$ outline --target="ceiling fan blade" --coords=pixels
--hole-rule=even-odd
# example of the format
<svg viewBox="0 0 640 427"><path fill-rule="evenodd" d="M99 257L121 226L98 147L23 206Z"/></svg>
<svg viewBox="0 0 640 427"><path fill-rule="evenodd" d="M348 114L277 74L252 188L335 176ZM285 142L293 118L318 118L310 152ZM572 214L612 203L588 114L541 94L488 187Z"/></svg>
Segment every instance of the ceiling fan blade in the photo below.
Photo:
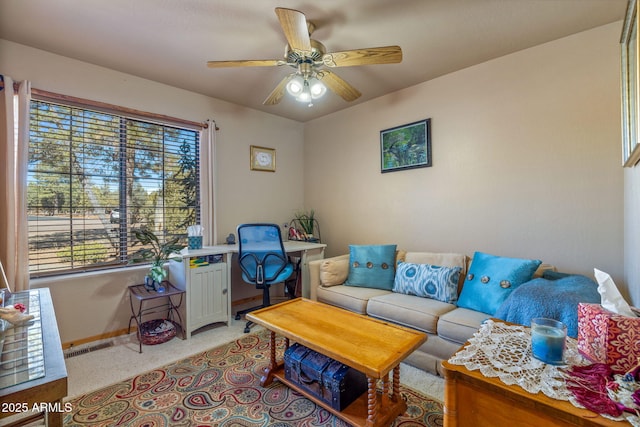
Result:
<svg viewBox="0 0 640 427"><path fill-rule="evenodd" d="M236 60L234 61L208 61L207 66L211 68L239 67L251 67L270 66L274 66L285 65L287 62L280 60Z"/></svg>
<svg viewBox="0 0 640 427"><path fill-rule="evenodd" d="M305 15L301 12L296 10L283 8L276 8L275 10L286 38L290 47L296 51L311 52L311 45L308 27Z"/></svg>
<svg viewBox="0 0 640 427"><path fill-rule="evenodd" d="M324 65L331 67L356 66L359 65L385 64L398 63L402 61L402 49L398 46L387 46L371 48L359 49L335 52L325 54L322 58Z"/></svg>
<svg viewBox="0 0 640 427"><path fill-rule="evenodd" d="M361 96L360 92L340 77L328 70L322 70L317 72L317 78L323 82L329 89L343 98L344 100L349 102L353 101Z"/></svg>
<svg viewBox="0 0 640 427"><path fill-rule="evenodd" d="M283 97L285 93L285 89L287 84L291 78L295 75L295 73L287 76L283 79L280 82L263 102L263 105L274 105L279 103Z"/></svg>

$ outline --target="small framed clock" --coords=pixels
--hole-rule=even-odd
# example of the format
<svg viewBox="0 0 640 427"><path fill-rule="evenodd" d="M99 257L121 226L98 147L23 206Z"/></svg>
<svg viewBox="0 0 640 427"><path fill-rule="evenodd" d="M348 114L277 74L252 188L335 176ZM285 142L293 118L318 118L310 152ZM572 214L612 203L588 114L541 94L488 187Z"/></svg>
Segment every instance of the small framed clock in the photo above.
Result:
<svg viewBox="0 0 640 427"><path fill-rule="evenodd" d="M250 145L250 170L275 172L276 168L276 150L272 148L261 147Z"/></svg>

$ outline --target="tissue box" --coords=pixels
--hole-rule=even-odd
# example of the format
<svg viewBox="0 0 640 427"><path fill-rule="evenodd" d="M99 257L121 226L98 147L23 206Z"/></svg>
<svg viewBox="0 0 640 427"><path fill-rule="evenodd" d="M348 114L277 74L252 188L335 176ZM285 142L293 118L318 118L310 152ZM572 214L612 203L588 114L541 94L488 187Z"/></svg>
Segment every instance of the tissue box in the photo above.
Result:
<svg viewBox="0 0 640 427"><path fill-rule="evenodd" d="M638 365L640 354L640 317L630 317L617 314L605 309L599 304L578 303L578 342L577 347L580 353L592 362L608 364L615 371L623 373Z"/></svg>
<svg viewBox="0 0 640 427"><path fill-rule="evenodd" d="M202 247L203 237L201 236L188 236L188 249L201 249Z"/></svg>

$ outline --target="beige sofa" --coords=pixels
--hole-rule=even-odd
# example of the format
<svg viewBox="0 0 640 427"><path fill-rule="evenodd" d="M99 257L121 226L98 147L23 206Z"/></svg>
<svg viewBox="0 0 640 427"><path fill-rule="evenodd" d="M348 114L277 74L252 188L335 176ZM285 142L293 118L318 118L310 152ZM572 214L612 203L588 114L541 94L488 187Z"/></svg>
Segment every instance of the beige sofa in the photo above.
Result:
<svg viewBox="0 0 640 427"><path fill-rule="evenodd" d="M427 341L404 361L409 364L434 374L441 375L441 361L448 359L476 332L483 321L489 317L486 313L458 307L454 304L447 303L432 299L397 293L386 290L363 287L346 286L342 284L347 278L349 270L349 254L309 262L310 276L310 298L314 300L416 329L427 333L428 337ZM458 290L460 293L471 259L463 254L446 253L400 252L398 256L407 263L426 264L462 268ZM553 268L547 265L541 265L539 270Z"/></svg>

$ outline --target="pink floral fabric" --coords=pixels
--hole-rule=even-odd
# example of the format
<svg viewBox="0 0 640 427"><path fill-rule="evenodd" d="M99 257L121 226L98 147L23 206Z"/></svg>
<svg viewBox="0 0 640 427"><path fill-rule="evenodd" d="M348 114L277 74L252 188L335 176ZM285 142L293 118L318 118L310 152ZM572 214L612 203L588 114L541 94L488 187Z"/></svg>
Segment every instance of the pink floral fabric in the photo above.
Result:
<svg viewBox="0 0 640 427"><path fill-rule="evenodd" d="M615 371L623 373L638 366L640 360L640 317L630 317L617 314L605 309L599 304L593 304L579 303L578 308L578 349L580 353L591 361L609 365Z"/></svg>

